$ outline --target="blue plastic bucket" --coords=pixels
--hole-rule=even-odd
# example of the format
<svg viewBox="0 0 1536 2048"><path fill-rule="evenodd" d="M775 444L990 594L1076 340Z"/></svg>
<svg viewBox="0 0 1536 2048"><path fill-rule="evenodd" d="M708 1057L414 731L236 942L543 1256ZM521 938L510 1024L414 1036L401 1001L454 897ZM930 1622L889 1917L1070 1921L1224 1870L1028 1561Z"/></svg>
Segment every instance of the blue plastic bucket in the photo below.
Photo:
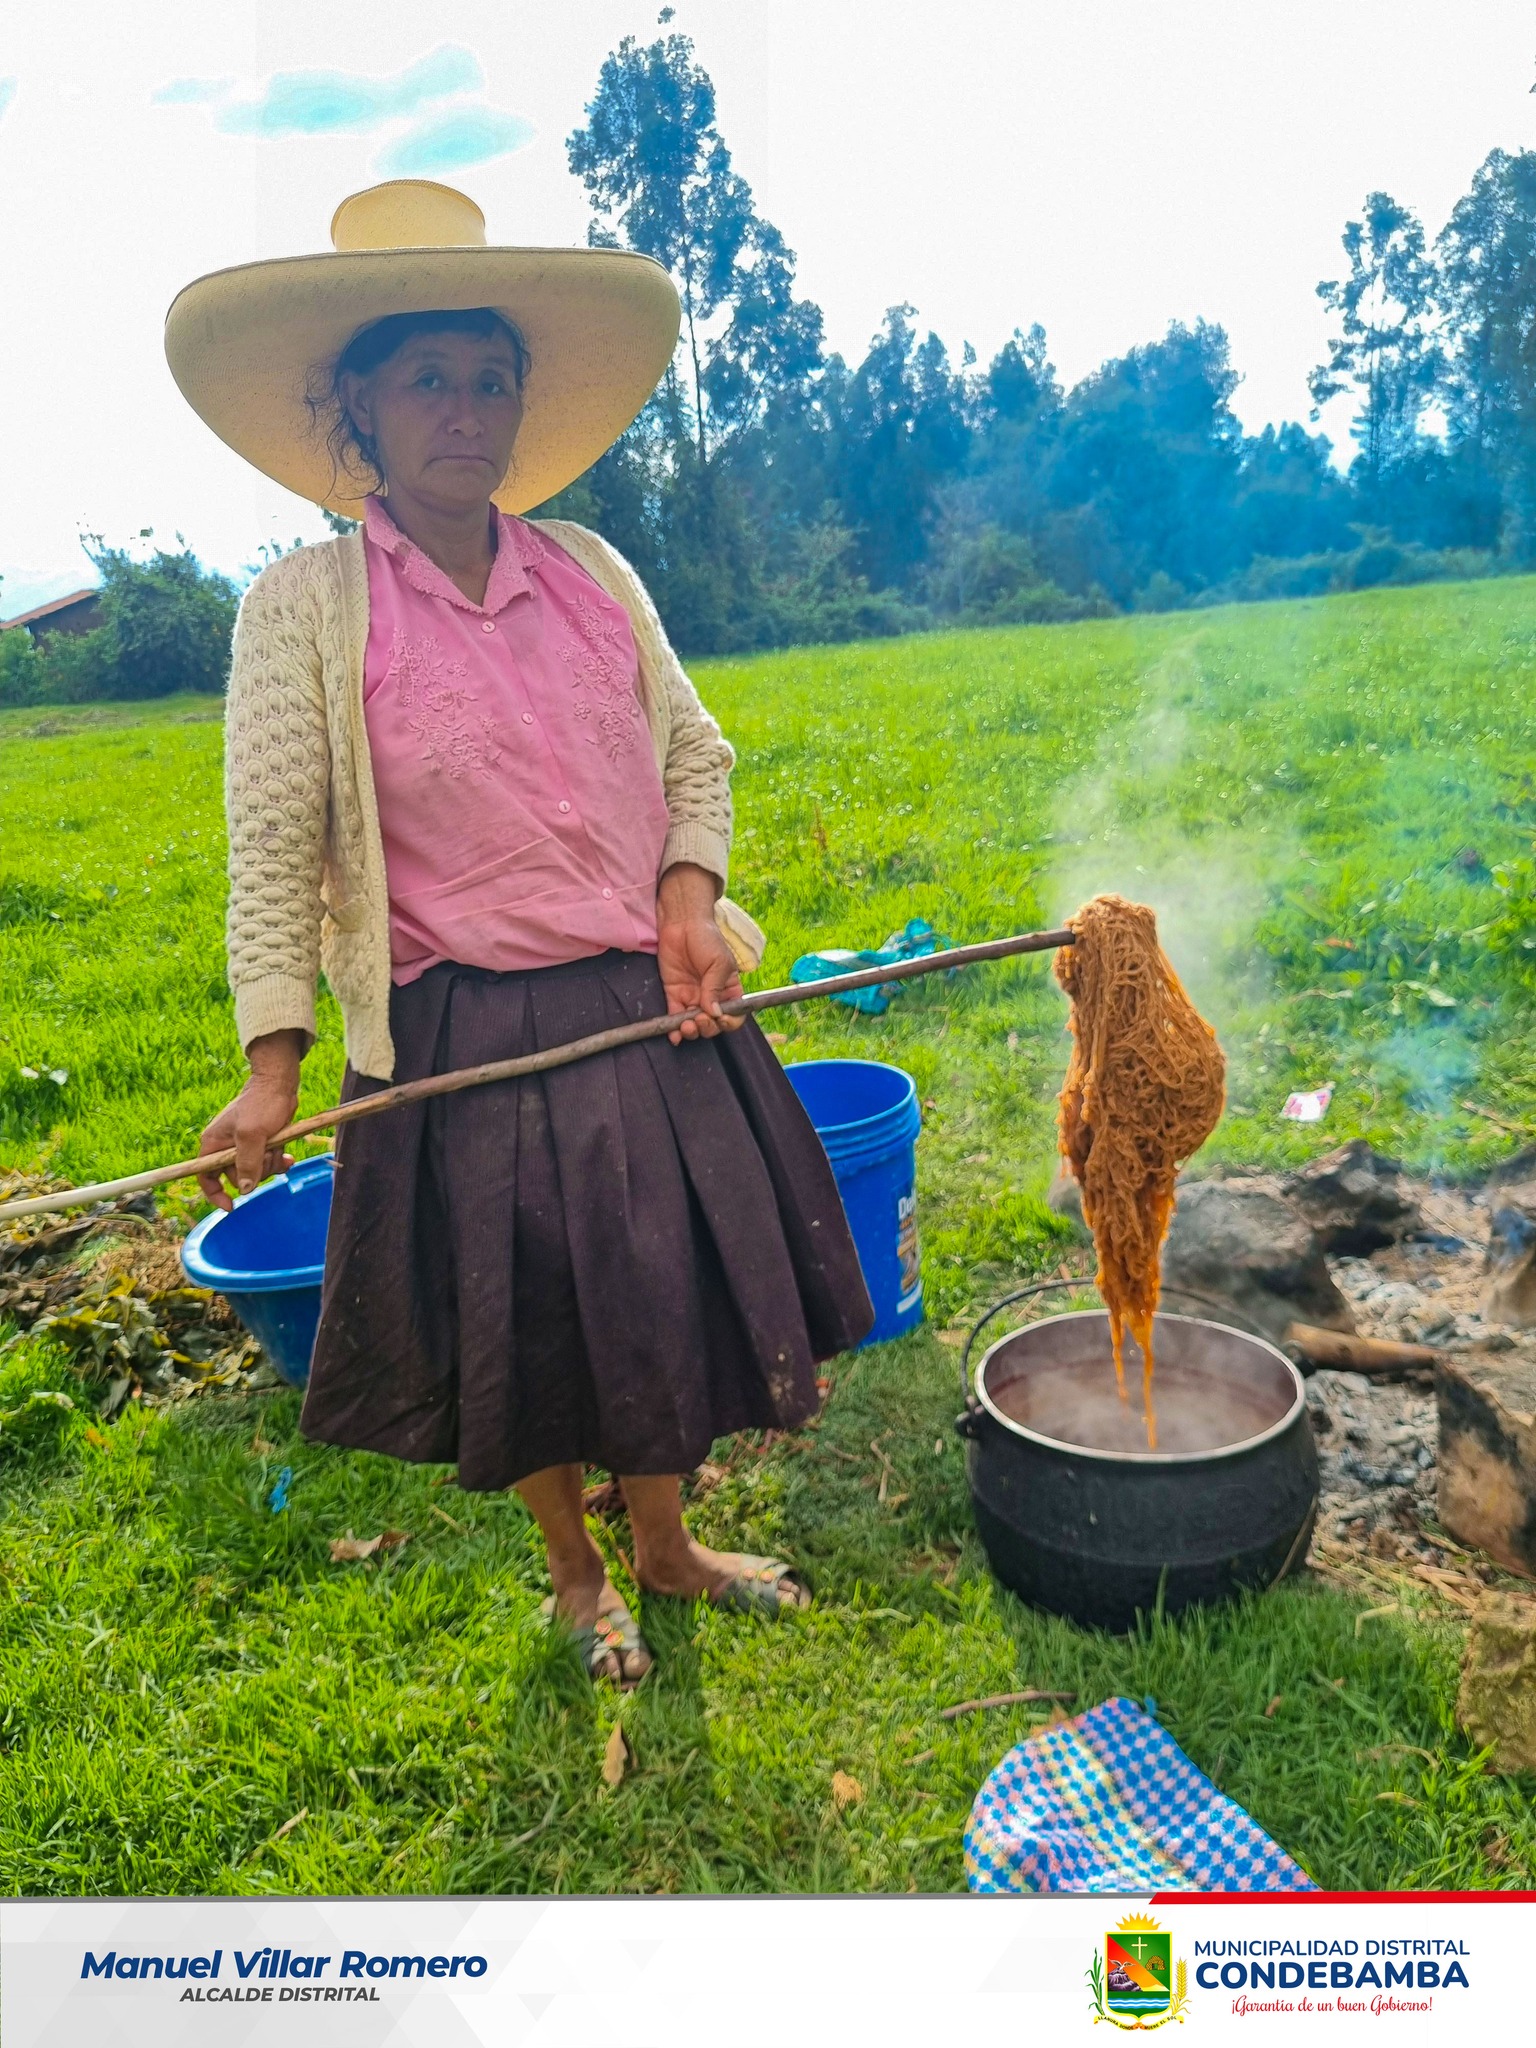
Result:
<svg viewBox="0 0 1536 2048"><path fill-rule="evenodd" d="M915 1142L922 1122L915 1083L903 1070L876 1061L831 1060L790 1063L785 1070L828 1153L877 1317L866 1343L882 1342L911 1331L923 1318L915 1190Z"/></svg>
<svg viewBox="0 0 1536 2048"><path fill-rule="evenodd" d="M294 1387L306 1385L318 1322L334 1163L332 1153L300 1161L286 1177L272 1180L237 1200L231 1212L215 1212L197 1224L182 1245L182 1265L193 1284L220 1292L259 1342L276 1370Z"/></svg>

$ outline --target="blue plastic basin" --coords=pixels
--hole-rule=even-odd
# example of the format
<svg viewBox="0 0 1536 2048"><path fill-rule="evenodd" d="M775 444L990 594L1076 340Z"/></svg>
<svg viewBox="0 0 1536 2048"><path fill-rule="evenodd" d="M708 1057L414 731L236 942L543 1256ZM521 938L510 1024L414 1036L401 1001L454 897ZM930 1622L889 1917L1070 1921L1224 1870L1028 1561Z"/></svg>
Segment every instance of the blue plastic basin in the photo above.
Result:
<svg viewBox="0 0 1536 2048"><path fill-rule="evenodd" d="M183 1244L182 1263L191 1283L221 1292L284 1379L298 1388L306 1385L318 1322L334 1163L332 1153L301 1160L286 1177L271 1180L235 1202L232 1212L215 1212L196 1225Z"/></svg>
<svg viewBox="0 0 1536 2048"><path fill-rule="evenodd" d="M791 1063L785 1070L828 1153L877 1318L865 1343L882 1342L906 1333L922 1322L923 1310L915 1195L915 1142L922 1122L915 1083L902 1069L872 1061L832 1060Z"/></svg>

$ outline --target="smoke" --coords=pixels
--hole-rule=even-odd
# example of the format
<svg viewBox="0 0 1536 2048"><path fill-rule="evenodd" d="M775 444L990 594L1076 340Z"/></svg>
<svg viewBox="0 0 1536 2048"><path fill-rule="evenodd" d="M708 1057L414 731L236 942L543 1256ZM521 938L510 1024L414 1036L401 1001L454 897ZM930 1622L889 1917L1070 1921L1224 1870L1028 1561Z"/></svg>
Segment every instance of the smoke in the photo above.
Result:
<svg viewBox="0 0 1536 2048"><path fill-rule="evenodd" d="M1146 677L1140 715L1108 739L1092 767L1063 788L1055 807L1053 839L1059 852L1048 890L1054 922L1097 893L1115 892L1154 908L1162 944L1196 1004L1219 1030L1271 991L1267 962L1252 940L1274 879L1293 863L1297 850L1293 835L1269 816L1241 829L1187 822L1202 809L1192 770L1209 755L1214 735L1210 720L1194 721L1188 707L1199 691L1194 637L1172 649Z"/></svg>
<svg viewBox="0 0 1536 2048"><path fill-rule="evenodd" d="M1432 1117L1445 1117L1457 1108L1459 1098L1478 1073L1478 1058L1463 1029L1457 1024L1438 1022L1396 1032L1383 1044L1372 1049L1372 1062L1379 1074L1402 1084L1406 1107Z"/></svg>

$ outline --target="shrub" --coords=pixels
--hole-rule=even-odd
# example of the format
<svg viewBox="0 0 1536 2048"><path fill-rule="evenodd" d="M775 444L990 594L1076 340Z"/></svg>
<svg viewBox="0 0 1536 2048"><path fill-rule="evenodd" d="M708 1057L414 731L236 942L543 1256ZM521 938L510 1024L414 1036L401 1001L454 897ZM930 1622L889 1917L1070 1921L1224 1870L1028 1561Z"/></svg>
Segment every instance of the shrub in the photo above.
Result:
<svg viewBox="0 0 1536 2048"><path fill-rule="evenodd" d="M108 627L102 626L82 634L56 631L45 636L37 647L38 701L53 704L83 703L124 694L112 688L115 641Z"/></svg>
<svg viewBox="0 0 1536 2048"><path fill-rule="evenodd" d="M926 577L929 601L947 624L982 625L1060 622L1103 615L1113 609L1098 593L1075 597L1053 582L1041 567L1027 538L988 524L973 532L954 533L940 550Z"/></svg>
<svg viewBox="0 0 1536 2048"><path fill-rule="evenodd" d="M0 659L0 703L66 703L154 698L184 692L221 694L227 683L231 639L240 594L231 579L205 569L190 550L158 550L144 562L97 542L87 550L99 573L102 624L86 633L49 632L32 652L32 666L6 648Z"/></svg>
<svg viewBox="0 0 1536 2048"><path fill-rule="evenodd" d="M0 633L0 708L22 706L38 702L41 684L37 649L25 628L13 628Z"/></svg>
<svg viewBox="0 0 1536 2048"><path fill-rule="evenodd" d="M239 591L227 577L205 570L189 549L175 553L159 550L145 563L134 562L124 551L103 549L92 556L102 576L103 631L113 636L104 695L122 698L147 698L187 691L217 694L225 688Z"/></svg>

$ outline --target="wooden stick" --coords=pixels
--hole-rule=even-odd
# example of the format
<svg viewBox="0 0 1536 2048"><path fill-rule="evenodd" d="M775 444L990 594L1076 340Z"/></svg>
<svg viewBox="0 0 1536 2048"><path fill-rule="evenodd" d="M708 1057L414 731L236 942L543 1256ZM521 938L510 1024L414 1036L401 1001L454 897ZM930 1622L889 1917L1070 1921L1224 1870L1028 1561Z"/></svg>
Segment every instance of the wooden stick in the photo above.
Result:
<svg viewBox="0 0 1536 2048"><path fill-rule="evenodd" d="M1358 1336L1292 1322L1287 1331L1287 1340L1314 1365L1368 1374L1380 1374L1433 1367L1443 1355L1427 1345Z"/></svg>
<svg viewBox="0 0 1536 2048"><path fill-rule="evenodd" d="M1529 1124L1515 1122L1499 1114L1484 1108L1469 1100L1462 1100L1461 1107L1488 1122L1508 1134L1523 1137L1529 1136L1531 1128Z"/></svg>
<svg viewBox="0 0 1536 2048"><path fill-rule="evenodd" d="M387 1088L290 1124L268 1142L273 1147L406 1104L474 1087L548 1071L618 1047L667 1035L687 1023L703 1020L704 1012L692 1009L617 1027L544 1051L433 1076ZM764 1010L1015 955L1050 950L1074 943L1071 930L1060 929L1021 934L813 981L764 990L727 1001L719 1007L726 1016L749 1016ZM114 1199L206 1173L221 1173L234 1164L234 1149L227 1150L98 1184L0 1204L0 1221Z"/></svg>
<svg viewBox="0 0 1536 2048"><path fill-rule="evenodd" d="M1030 1689L962 1702L941 1710L939 1718L948 1720L974 1712L1034 1702L1048 1702L1061 1706L1073 1704L1077 1696L1075 1692L1055 1692Z"/></svg>

